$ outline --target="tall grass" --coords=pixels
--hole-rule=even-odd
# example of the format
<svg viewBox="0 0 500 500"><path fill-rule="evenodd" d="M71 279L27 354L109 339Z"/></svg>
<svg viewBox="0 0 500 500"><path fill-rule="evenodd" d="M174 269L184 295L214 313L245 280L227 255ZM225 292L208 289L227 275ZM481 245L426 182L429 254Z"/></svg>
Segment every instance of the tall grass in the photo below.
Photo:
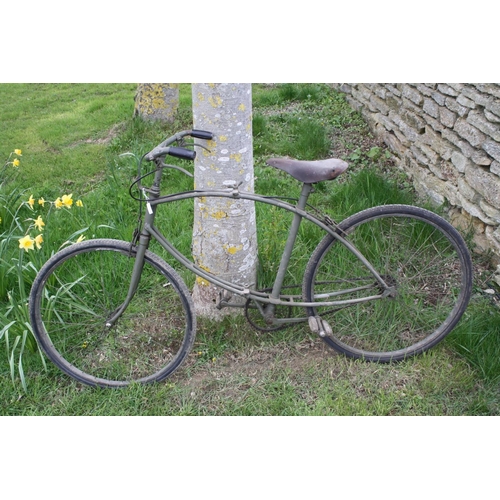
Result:
<svg viewBox="0 0 500 500"><path fill-rule="evenodd" d="M461 322L445 341L464 357L478 372L483 379L492 382L500 382L500 344L499 340L500 324L500 310L487 297L476 296L472 300Z"/></svg>

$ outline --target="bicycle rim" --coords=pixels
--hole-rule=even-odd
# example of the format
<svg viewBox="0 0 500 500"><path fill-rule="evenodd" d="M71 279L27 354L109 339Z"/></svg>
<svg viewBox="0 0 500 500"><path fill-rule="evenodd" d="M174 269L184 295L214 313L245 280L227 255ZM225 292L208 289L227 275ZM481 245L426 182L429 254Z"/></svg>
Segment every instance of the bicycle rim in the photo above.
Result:
<svg viewBox="0 0 500 500"><path fill-rule="evenodd" d="M460 235L450 224L431 212L416 207L398 206L386 206L365 210L340 223L340 231L364 255L393 290L392 296L348 306L309 308L308 315L321 315L330 325L334 334L324 338L329 346L351 357L381 362L397 361L425 351L443 339L454 327L464 312L470 297L472 278L472 266L469 253ZM308 301L329 292L365 287L365 289L347 293L340 299L356 299L381 294L382 288L361 262L339 242L329 235L317 246L306 271L304 293Z"/></svg>
<svg viewBox="0 0 500 500"><path fill-rule="evenodd" d="M74 245L58 253L45 264L34 283L30 298L30 314L35 336L50 359L66 373L83 383L108 387L121 387L133 382L145 383L162 380L178 368L189 352L195 338L195 319L192 313L191 300L186 286L172 268L151 252L147 252L139 285L129 305L112 327L105 326L111 315L124 303L135 259L130 253L130 243L112 240L92 240Z"/></svg>

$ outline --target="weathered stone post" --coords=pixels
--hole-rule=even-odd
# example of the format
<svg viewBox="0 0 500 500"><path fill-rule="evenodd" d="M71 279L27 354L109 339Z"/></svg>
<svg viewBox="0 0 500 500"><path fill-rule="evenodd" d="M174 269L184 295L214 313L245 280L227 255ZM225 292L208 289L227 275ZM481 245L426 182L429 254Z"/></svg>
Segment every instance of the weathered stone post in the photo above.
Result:
<svg viewBox="0 0 500 500"><path fill-rule="evenodd" d="M179 84L175 83L142 83L138 85L135 99L134 116L138 115L147 120L173 121L179 105Z"/></svg>

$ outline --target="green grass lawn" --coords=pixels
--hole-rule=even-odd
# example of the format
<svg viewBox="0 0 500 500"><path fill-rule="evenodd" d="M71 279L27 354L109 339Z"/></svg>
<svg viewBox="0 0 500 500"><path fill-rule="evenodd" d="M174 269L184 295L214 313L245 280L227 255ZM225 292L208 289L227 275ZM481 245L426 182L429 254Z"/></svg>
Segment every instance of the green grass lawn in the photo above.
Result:
<svg viewBox="0 0 500 500"><path fill-rule="evenodd" d="M221 323L200 321L196 344L187 364L163 383L116 390L91 389L77 384L49 363L45 366L27 333L23 359L26 388L21 384L18 362L25 326L25 300L32 280L45 260L61 246L82 236L130 239L137 217L137 204L128 196L128 186L136 171L132 159L118 156L128 151L140 155L177 130L191 128L190 85L181 85L181 106L174 124L151 124L132 117L136 84L0 84L0 159L6 160L15 148L23 150L14 177L3 184L0 201L3 206L0 253L3 290L0 305L0 330L14 319L16 323L0 341L0 415L500 415L499 310L483 291L491 275L485 262L476 257L475 295L460 325L440 344L426 354L396 365L373 365L340 357L302 327L270 335L254 332L242 318L226 319ZM264 164L268 156L287 155L307 159L335 156L347 159L352 168L336 182L318 186L312 203L339 219L368 206L400 200L402 196L417 203L405 177L395 168L389 154L370 134L361 117L350 109L343 97L325 85L310 84L290 85L253 85L255 188L264 194L298 194L299 183ZM47 221L42 249L29 252L21 263L18 242L39 214ZM280 226L271 213L260 234L266 239L259 251L271 261L279 254ZM188 252L192 236L182 228L188 225L190 206L181 215L186 224L171 227L180 247ZM54 201L66 193L84 204L58 210L53 205L39 206L38 199ZM179 175L173 187L187 190L189 178ZM370 170L370 187L362 195L360 180ZM26 203L31 195L36 202L32 210ZM19 224L7 225L16 214Z"/></svg>
<svg viewBox="0 0 500 500"><path fill-rule="evenodd" d="M10 152L11 145L17 142L26 154L20 174L20 179L25 187L35 188L46 193L64 189L87 190L102 177L106 165L105 152L108 141L117 134L120 129L130 117L133 109L135 85L85 84L1 84L0 89L0 99L2 110L2 118L0 122L0 135L2 139L0 149L1 158L5 158Z"/></svg>

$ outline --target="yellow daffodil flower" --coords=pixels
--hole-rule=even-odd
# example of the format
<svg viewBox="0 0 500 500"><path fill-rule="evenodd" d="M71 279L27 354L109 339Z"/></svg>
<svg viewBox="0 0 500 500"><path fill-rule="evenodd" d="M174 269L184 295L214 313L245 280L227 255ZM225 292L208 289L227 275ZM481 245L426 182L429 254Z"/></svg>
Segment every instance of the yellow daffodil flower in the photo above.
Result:
<svg viewBox="0 0 500 500"><path fill-rule="evenodd" d="M85 238L86 237L82 234L83 235L80 235L76 242L77 243L78 243L84 240Z"/></svg>
<svg viewBox="0 0 500 500"><path fill-rule="evenodd" d="M40 234L34 238L34 241L37 247L37 249L40 249L43 242L43 236Z"/></svg>
<svg viewBox="0 0 500 500"><path fill-rule="evenodd" d="M68 194L70 195L63 195L61 200L65 207L69 208L72 206L73 202L72 198L72 194Z"/></svg>
<svg viewBox="0 0 500 500"><path fill-rule="evenodd" d="M21 149L15 149L14 152L16 155L21 156L22 156L22 152Z"/></svg>
<svg viewBox="0 0 500 500"><path fill-rule="evenodd" d="M19 248L23 249L27 251L35 249L34 248L34 244L35 240L34 240L28 235L26 235L26 236L20 239L19 242Z"/></svg>
<svg viewBox="0 0 500 500"><path fill-rule="evenodd" d="M61 209L63 207L63 203L60 197L59 197L55 200L54 204L57 209Z"/></svg>
<svg viewBox="0 0 500 500"><path fill-rule="evenodd" d="M83 207L83 203L80 199L76 201L76 206L79 207Z"/></svg>
<svg viewBox="0 0 500 500"><path fill-rule="evenodd" d="M27 203L29 204L32 209L35 202L34 197L33 199L33 195L30 195L30 197Z"/></svg>
<svg viewBox="0 0 500 500"><path fill-rule="evenodd" d="M43 226L45 226L45 224L41 216L37 216L39 217L34 221L34 224L39 231L41 231L43 230Z"/></svg>
<svg viewBox="0 0 500 500"><path fill-rule="evenodd" d="M38 204L42 206L42 208L45 204L45 201L43 197L38 200Z"/></svg>
<svg viewBox="0 0 500 500"><path fill-rule="evenodd" d="M18 167L20 163L19 159L17 158L15 158L12 163L14 167Z"/></svg>

